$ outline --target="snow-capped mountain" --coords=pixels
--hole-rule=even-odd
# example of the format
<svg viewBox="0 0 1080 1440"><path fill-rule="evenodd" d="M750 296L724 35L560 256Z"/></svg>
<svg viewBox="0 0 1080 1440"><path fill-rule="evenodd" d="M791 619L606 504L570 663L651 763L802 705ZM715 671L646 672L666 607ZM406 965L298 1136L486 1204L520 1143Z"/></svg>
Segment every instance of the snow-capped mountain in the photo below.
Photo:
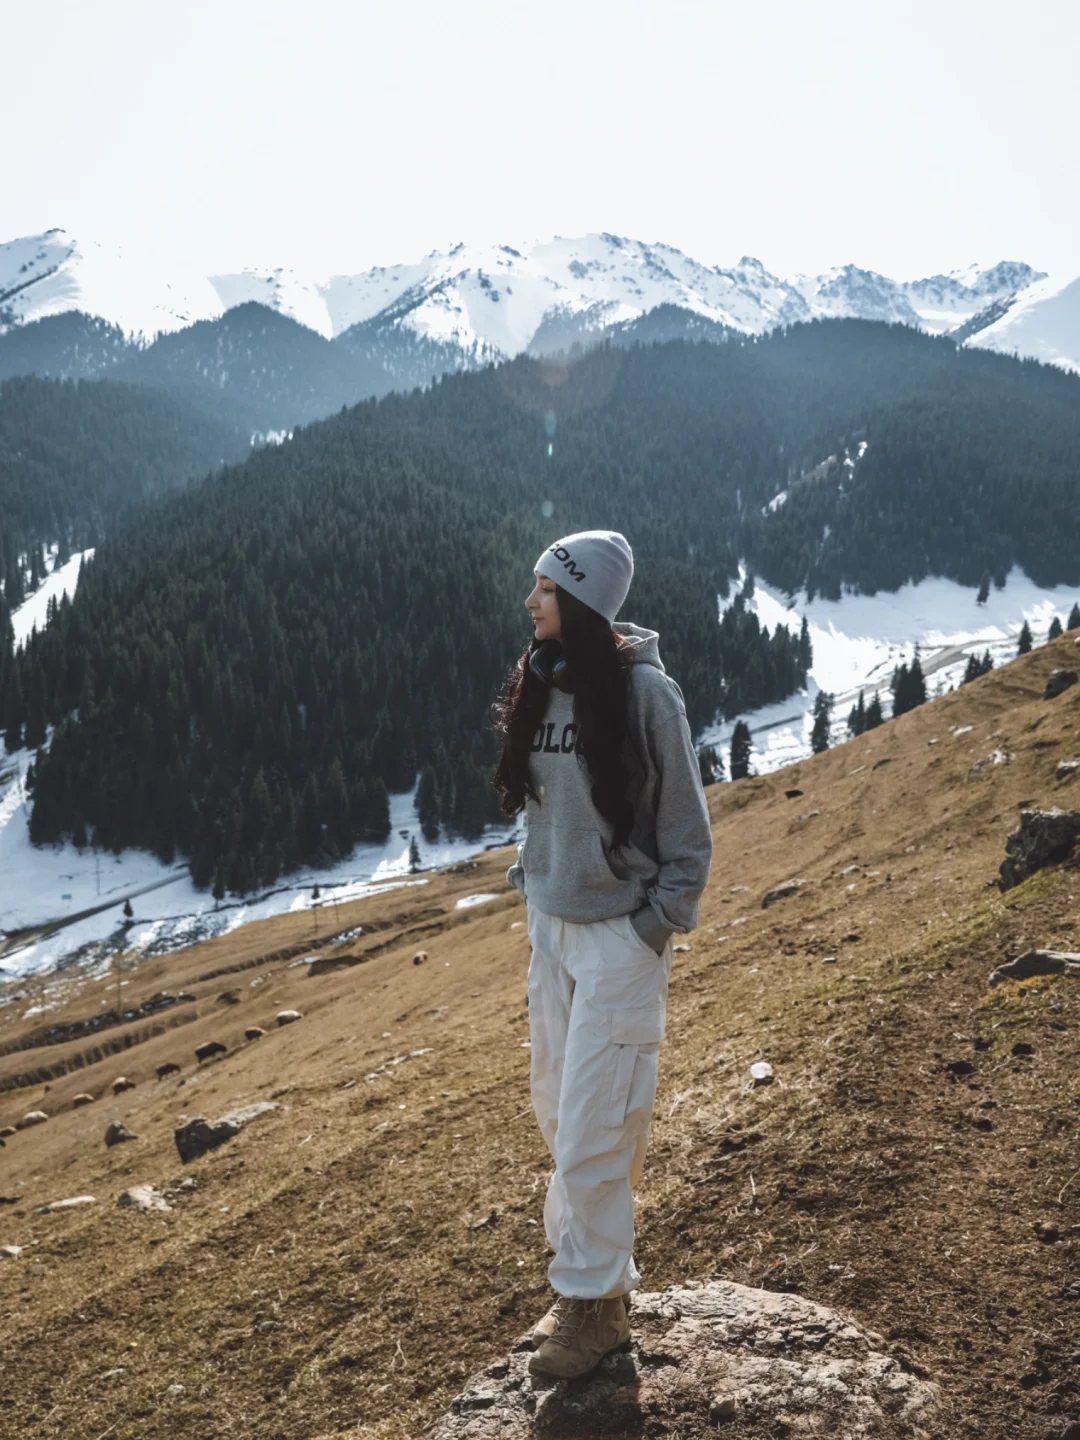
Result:
<svg viewBox="0 0 1080 1440"><path fill-rule="evenodd" d="M78 310L111 322L128 334L148 337L221 314L225 307L209 279L195 272L183 274L150 256L129 254L124 248L79 242L62 230L54 229L41 235L0 242L0 329Z"/></svg>
<svg viewBox="0 0 1080 1440"><path fill-rule="evenodd" d="M984 270L975 266L914 281L897 282L879 274L849 265L815 277L800 277L795 283L815 314L905 323L934 334L951 332L994 303L1010 300L1045 275L1020 262L1002 262Z"/></svg>
<svg viewBox="0 0 1080 1440"><path fill-rule="evenodd" d="M1030 357L1080 372L1080 277L1067 283L1043 277L1019 293L1000 298L969 321L964 343L1023 357Z"/></svg>
<svg viewBox="0 0 1080 1440"><path fill-rule="evenodd" d="M1077 306L1017 308L1047 277L1018 261L901 282L851 264L816 276L782 279L748 256L732 267L708 266L674 248L604 233L575 238L558 237L526 246L456 246L413 263L317 278L282 269L210 275L182 273L54 231L0 245L0 331L76 309L105 318L130 334L150 336L211 319L253 300L385 364L391 376L396 358L418 346L439 359L436 369L469 367L528 351L541 354L607 332L620 333L663 306L714 333L760 334L775 327L820 317L852 317L901 322L935 334L969 329L957 339L1009 349L988 321L1007 312L1029 317L1021 327L1009 322L1023 353L1080 364L1080 328L1072 318ZM1045 342L1038 328L1044 316L1059 317L1067 332Z"/></svg>

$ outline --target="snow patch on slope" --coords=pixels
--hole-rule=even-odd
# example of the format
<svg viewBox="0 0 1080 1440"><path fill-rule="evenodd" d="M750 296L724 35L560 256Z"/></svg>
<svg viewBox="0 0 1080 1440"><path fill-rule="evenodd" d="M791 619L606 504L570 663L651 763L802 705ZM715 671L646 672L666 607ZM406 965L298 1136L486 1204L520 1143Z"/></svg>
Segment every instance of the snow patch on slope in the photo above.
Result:
<svg viewBox="0 0 1080 1440"><path fill-rule="evenodd" d="M19 649L23 647L34 630L43 630L46 626L49 601L55 599L58 603L64 595L72 595L76 589L82 560L93 556L93 549L74 554L63 566L56 566L57 550L55 544L51 549L46 561L49 572L44 582L19 606L11 614L15 648Z"/></svg>
<svg viewBox="0 0 1080 1440"><path fill-rule="evenodd" d="M1043 277L1016 298L999 319L970 337L965 344L1016 356L1032 358L1080 373L1080 277L1067 283Z"/></svg>
<svg viewBox="0 0 1080 1440"><path fill-rule="evenodd" d="M871 596L845 594L838 602L818 596L808 603L802 591L788 604L785 594L755 578L755 590L747 606L771 632L780 623L797 635L805 615L814 655L806 689L786 700L743 715L752 733L751 767L762 775L809 756L814 700L821 690L833 694L831 744L847 739L846 720L862 689L867 703L878 692L886 717L891 716L892 698L889 683L895 666L911 662L917 644L930 698L960 684L969 656L989 650L997 666L1016 656L1019 631L1027 620L1036 645L1043 644L1054 615L1064 623L1073 604L1080 600L1080 590L1064 586L1047 589L1036 586L1018 566L1009 571L1004 589L992 587L986 603L978 605L975 590L937 577ZM734 720L710 726L700 737L700 744L715 744L728 767ZM732 602L720 600L720 614Z"/></svg>

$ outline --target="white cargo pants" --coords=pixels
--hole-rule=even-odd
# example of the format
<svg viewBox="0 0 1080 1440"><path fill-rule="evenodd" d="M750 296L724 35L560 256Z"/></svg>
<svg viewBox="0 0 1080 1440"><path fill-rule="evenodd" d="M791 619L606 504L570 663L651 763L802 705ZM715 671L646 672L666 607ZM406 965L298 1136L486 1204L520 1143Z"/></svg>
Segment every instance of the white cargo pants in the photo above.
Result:
<svg viewBox="0 0 1080 1440"><path fill-rule="evenodd" d="M528 925L532 951L529 972L532 1104L555 1166L546 1195L544 1214L546 1236L555 1253L547 1274L556 1293L571 1297L606 1298L629 1292L641 1282L633 1257L634 1207L632 1189L642 1175L657 1084L659 1047L665 1032L667 994L672 960L671 938L660 955L638 936L626 915L592 923L573 923L528 907Z"/></svg>

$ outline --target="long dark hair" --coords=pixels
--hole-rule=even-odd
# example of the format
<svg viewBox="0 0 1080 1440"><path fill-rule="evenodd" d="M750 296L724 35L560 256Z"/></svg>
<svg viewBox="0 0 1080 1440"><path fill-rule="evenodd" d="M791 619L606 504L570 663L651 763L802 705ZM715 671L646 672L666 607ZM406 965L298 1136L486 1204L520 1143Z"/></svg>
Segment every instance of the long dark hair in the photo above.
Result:
<svg viewBox="0 0 1080 1440"><path fill-rule="evenodd" d="M591 799L599 813L615 827L611 847L618 850L627 840L633 823L633 806L627 795L630 776L623 749L629 737L627 715L633 647L606 619L556 583L563 653L573 687L573 711L580 749L592 780ZM531 671L528 658L538 643L534 638L508 673L501 692L492 709L492 721L504 748L491 780L500 795L503 813L511 819L524 808L527 797L541 804L529 776L529 760L533 739L548 703L549 687Z"/></svg>

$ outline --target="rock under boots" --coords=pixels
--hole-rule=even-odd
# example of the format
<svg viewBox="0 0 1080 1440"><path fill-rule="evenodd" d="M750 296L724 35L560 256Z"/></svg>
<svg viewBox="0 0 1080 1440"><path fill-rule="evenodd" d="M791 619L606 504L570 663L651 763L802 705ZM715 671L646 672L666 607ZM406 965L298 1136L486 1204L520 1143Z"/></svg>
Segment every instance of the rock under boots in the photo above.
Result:
<svg viewBox="0 0 1080 1440"><path fill-rule="evenodd" d="M530 1373L563 1378L577 1377L593 1369L604 1356L630 1339L630 1328L623 1297L608 1299L561 1298L552 1309L555 1313L551 1332L529 1359ZM541 1326L549 1319L545 1316Z"/></svg>

